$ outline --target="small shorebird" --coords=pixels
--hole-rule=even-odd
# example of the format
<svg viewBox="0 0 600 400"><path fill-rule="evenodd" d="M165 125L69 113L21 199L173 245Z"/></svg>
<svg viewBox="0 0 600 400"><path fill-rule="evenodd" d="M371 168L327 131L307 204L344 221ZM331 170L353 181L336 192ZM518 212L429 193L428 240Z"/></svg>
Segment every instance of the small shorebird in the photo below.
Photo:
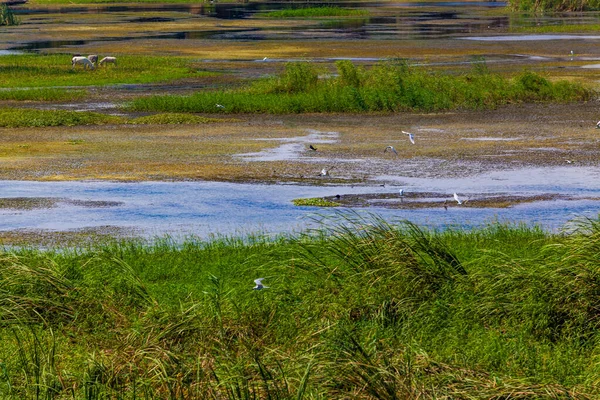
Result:
<svg viewBox="0 0 600 400"><path fill-rule="evenodd" d="M254 280L254 281L256 284L256 286L252 288L254 289L252 290L260 290L265 289L270 287L268 287L263 285L262 282L265 278L259 278Z"/></svg>
<svg viewBox="0 0 600 400"><path fill-rule="evenodd" d="M327 169L323 168L320 173L319 176L329 176L329 171Z"/></svg>
<svg viewBox="0 0 600 400"><path fill-rule="evenodd" d="M214 105L218 108L225 109L225 107L224 106L220 104L218 104Z"/></svg>
<svg viewBox="0 0 600 400"><path fill-rule="evenodd" d="M453 196L457 203L460 205L462 204L462 201L461 201L456 193L454 193Z"/></svg>
<svg viewBox="0 0 600 400"><path fill-rule="evenodd" d="M412 144L415 144L414 138L414 134L404 131L401 132L407 135L409 139Z"/></svg>
<svg viewBox="0 0 600 400"><path fill-rule="evenodd" d="M395 153L397 156L398 154L396 150L393 146L387 146L384 151L384 153L387 152L388 149Z"/></svg>

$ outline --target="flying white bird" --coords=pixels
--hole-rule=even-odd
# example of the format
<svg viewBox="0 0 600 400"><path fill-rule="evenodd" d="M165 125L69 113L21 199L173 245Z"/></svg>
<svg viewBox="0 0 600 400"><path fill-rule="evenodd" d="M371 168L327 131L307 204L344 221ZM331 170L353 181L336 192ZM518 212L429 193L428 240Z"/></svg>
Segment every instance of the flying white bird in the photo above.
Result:
<svg viewBox="0 0 600 400"><path fill-rule="evenodd" d="M253 286L253 290L259 290L269 288L269 287L263 285L262 282L265 278L258 278L253 281L257 284L256 285L254 288Z"/></svg>
<svg viewBox="0 0 600 400"><path fill-rule="evenodd" d="M220 104L216 104L216 107L219 108L224 109L225 107L224 106Z"/></svg>
<svg viewBox="0 0 600 400"><path fill-rule="evenodd" d="M322 176L327 176L329 175L329 171L324 168L323 168L320 173L319 175Z"/></svg>
<svg viewBox="0 0 600 400"><path fill-rule="evenodd" d="M415 144L414 138L414 134L404 131L401 132L407 135L409 139L412 144Z"/></svg>
<svg viewBox="0 0 600 400"><path fill-rule="evenodd" d="M455 192L453 196L454 198L460 206L462 203L462 201L461 201L456 193Z"/></svg>
<svg viewBox="0 0 600 400"><path fill-rule="evenodd" d="M384 153L387 152L388 148L389 149L397 155L398 155L397 151L396 150L393 146L387 146L384 151Z"/></svg>
<svg viewBox="0 0 600 400"><path fill-rule="evenodd" d="M264 57L262 61L267 61L268 58L266 57Z"/></svg>
<svg viewBox="0 0 600 400"><path fill-rule="evenodd" d="M596 125L596 128L600 129L600 121L598 121Z"/></svg>

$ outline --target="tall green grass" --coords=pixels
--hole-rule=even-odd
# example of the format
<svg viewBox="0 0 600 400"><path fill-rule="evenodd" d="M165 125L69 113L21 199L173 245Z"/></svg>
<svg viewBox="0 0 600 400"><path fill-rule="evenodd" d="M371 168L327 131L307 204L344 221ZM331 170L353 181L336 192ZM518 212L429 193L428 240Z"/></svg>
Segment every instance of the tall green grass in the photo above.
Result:
<svg viewBox="0 0 600 400"><path fill-rule="evenodd" d="M389 61L368 69L356 66L349 61L337 61L337 75L321 78L325 72L314 64L307 62L288 63L280 76L256 82L250 88L227 91L203 91L190 96L167 95L147 97L134 100L129 107L133 110L140 111L259 113L359 112L386 111L433 111L466 108L472 109L491 108L504 104L526 102L564 102L590 99L593 93L579 84L564 81L552 82L535 72L524 72L511 79L490 73L483 62L476 63L471 73L460 75L451 75L409 66L405 61ZM215 104L221 104L225 108L217 108Z"/></svg>
<svg viewBox="0 0 600 400"><path fill-rule="evenodd" d="M13 11L5 4L0 4L0 26L10 26L17 25L20 23L19 22Z"/></svg>
<svg viewBox="0 0 600 400"><path fill-rule="evenodd" d="M87 92L83 90L61 89L55 88L45 88L41 89L24 89L0 90L0 100L21 101L73 101L82 99L86 96Z"/></svg>
<svg viewBox="0 0 600 400"><path fill-rule="evenodd" d="M324 219L324 228L293 237L270 240L261 238L200 240L191 238L180 244L167 237L150 243L134 240L108 242L87 248L46 251L25 248L0 252L0 397L10 399L34 398L139 399L313 399L336 398L375 399L538 399L591 399L600 397L599 339L600 309L599 275L600 221L591 219L571 235L559 235L520 225L494 225L471 231L430 231L409 223L394 224L353 213L339 213L336 220ZM253 280L263 276L269 289L253 291Z"/></svg>

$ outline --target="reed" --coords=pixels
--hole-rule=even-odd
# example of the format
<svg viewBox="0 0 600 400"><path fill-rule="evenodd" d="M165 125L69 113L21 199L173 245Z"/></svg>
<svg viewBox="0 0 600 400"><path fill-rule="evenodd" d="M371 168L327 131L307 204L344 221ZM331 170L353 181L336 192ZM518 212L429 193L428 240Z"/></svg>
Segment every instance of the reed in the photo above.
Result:
<svg viewBox="0 0 600 400"><path fill-rule="evenodd" d="M215 238L206 241L191 237L182 243L167 237L154 240L110 240L85 247L42 250L32 248L6 249L0 254L0 395L4 398L251 399L299 399L354 398L358 399L521 398L590 399L599 397L598 337L600 220L583 220L571 234L554 234L526 225L492 224L482 229L433 231L405 222L391 223L378 217L347 211L323 218L319 227L292 237ZM269 289L251 290L255 278L263 276Z"/></svg>

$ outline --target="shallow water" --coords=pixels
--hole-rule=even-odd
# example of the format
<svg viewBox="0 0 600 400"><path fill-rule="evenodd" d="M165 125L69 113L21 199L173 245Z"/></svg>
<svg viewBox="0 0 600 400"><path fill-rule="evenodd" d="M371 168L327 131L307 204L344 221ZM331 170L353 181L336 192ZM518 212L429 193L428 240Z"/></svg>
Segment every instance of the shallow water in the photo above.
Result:
<svg viewBox="0 0 600 400"><path fill-rule="evenodd" d="M395 180L397 186L302 186L291 184L272 185L213 182L150 182L128 183L90 181L62 182L0 181L0 192L2 198L58 198L53 207L32 209L0 209L0 230L54 230L59 231L110 226L134 230L144 237L168 234L178 237L194 234L204 238L214 234L234 235L290 233L314 226L311 216L332 214L339 210L310 207L296 207L290 201L295 198L367 193L396 193L400 186L406 191L428 191L435 190L448 194L448 201L452 200L452 193L458 192L461 197L468 198L476 193L552 193L571 194L589 197L600 197L600 169L583 169L563 167L492 173L463 179L419 179L399 177L380 177L388 182ZM549 201L518 205L508 209L484 209L453 207L446 210L436 204L430 209L406 210L388 210L374 206L360 211L378 214L390 221L405 219L428 226L442 228L452 226L468 228L485 224L495 220L540 224L550 230L560 229L568 221L581 216L594 217L598 212L600 202L582 199L574 201Z"/></svg>

